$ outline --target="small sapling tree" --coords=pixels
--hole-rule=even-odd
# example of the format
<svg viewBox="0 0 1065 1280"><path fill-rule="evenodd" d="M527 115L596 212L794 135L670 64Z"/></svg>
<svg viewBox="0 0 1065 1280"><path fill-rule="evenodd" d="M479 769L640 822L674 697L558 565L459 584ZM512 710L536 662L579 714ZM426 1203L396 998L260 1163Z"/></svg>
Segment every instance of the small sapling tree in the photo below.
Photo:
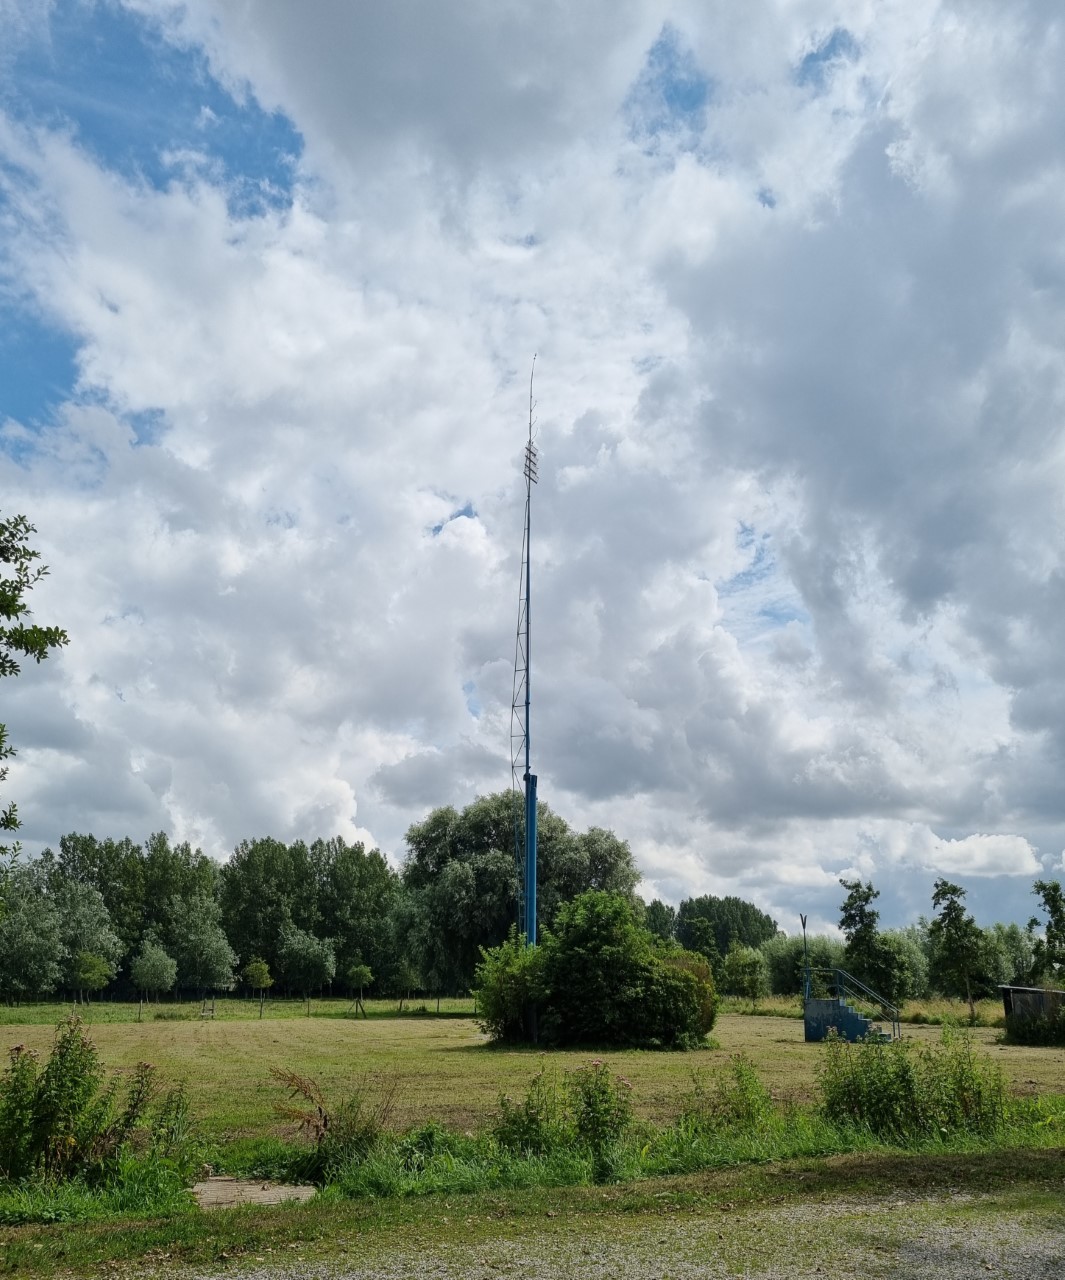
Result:
<svg viewBox="0 0 1065 1280"><path fill-rule="evenodd" d="M308 1002L311 991L318 991L333 979L336 971L335 953L330 943L292 925L282 927L279 951L279 959L282 975L289 987L300 992Z"/></svg>
<svg viewBox="0 0 1065 1280"><path fill-rule="evenodd" d="M245 967L241 975L246 985L259 994L259 1016L262 1020L265 1001L266 991L273 985L274 980L265 961L260 958L253 958Z"/></svg>
<svg viewBox="0 0 1065 1280"><path fill-rule="evenodd" d="M364 989L373 982L373 973L367 964L357 963L349 967L347 974L347 978L350 989L356 993L354 1000L356 1011L361 1011L364 1017L368 1016L363 1002L364 998Z"/></svg>
<svg viewBox="0 0 1065 1280"><path fill-rule="evenodd" d="M89 995L103 989L115 974L114 966L106 958L95 953L83 950L76 953L68 969L68 978L82 1002L88 1002Z"/></svg>
<svg viewBox="0 0 1065 1280"><path fill-rule="evenodd" d="M172 989L177 977L177 964L159 943L147 937L130 965L130 975L136 989L149 998L154 995L158 1003L159 994Z"/></svg>

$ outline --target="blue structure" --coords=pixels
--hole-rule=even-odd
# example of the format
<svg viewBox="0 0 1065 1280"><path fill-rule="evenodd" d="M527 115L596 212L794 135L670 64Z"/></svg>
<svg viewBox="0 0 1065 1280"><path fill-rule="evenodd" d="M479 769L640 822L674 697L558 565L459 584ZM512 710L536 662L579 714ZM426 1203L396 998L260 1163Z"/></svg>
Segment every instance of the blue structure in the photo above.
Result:
<svg viewBox="0 0 1065 1280"><path fill-rule="evenodd" d="M830 1031L850 1042L868 1039L890 1041L901 1036L899 1009L842 969L811 968L807 963L803 971L804 1037L806 1042L817 1042L825 1039ZM891 1032L886 1031L878 1020L891 1023Z"/></svg>
<svg viewBox="0 0 1065 1280"><path fill-rule="evenodd" d="M528 945L535 945L537 938L537 779L531 768L530 710L531 706L531 486L538 482L538 456L533 440L534 417L533 382L535 363L535 354L530 378L528 436L524 458L526 496L512 702L511 743L512 794L514 810L515 856L519 884L518 923Z"/></svg>

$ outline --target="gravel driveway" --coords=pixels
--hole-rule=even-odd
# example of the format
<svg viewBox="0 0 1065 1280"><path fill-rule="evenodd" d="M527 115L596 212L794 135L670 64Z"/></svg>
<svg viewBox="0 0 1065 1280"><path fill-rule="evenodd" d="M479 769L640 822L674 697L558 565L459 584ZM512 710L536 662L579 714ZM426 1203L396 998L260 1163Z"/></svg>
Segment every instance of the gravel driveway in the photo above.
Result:
<svg viewBox="0 0 1065 1280"><path fill-rule="evenodd" d="M1010 1203L1009 1197L948 1194L931 1197L812 1203L775 1208L705 1209L640 1216L597 1217L590 1227L589 1220L501 1224L500 1235L441 1246L428 1237L422 1249L388 1254L377 1239L369 1255L352 1239L346 1253L326 1263L300 1260L298 1249L282 1262L277 1257L244 1264L238 1274L255 1280L499 1280L504 1276L532 1280L686 1280L743 1277L753 1280L781 1280L901 1277L919 1280L971 1280L975 1277L1007 1277L1011 1280L1063 1280L1065 1276L1065 1200ZM225 1272L204 1274L234 1277L232 1265Z"/></svg>

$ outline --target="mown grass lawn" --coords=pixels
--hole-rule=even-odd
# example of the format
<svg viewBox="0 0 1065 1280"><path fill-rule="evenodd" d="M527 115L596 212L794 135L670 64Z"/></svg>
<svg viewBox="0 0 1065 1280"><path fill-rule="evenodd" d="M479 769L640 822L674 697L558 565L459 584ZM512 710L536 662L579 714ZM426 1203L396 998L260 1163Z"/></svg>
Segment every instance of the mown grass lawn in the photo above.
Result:
<svg viewBox="0 0 1065 1280"><path fill-rule="evenodd" d="M163 1081L186 1080L202 1132L218 1140L283 1132L274 1108L285 1096L269 1071L273 1066L316 1078L328 1096L339 1097L357 1083L373 1089L394 1081L397 1087L394 1123L400 1129L432 1119L459 1131L480 1129L495 1109L500 1093L522 1094L543 1063L560 1071L588 1063L593 1053L498 1049L488 1046L472 1018L460 1016L384 1016L386 1009L372 1007L369 1020L343 1017L348 1001L313 1002L311 1017L302 1016L299 1003L270 1005L261 1022L248 1002L232 1001L229 1014L201 1020L198 1006L163 1006L167 1019L117 1020L123 1006L90 1006L87 1020L105 1066L129 1070L141 1060L155 1064ZM718 1048L687 1052L606 1052L601 1057L632 1084L637 1114L662 1123L671 1120L696 1071L737 1053L748 1056L776 1099L811 1100L822 1046L804 1044L802 1022L794 1018L721 1014L713 1034ZM1017 1092L1065 1094L1065 1051L998 1045L999 1031L975 1027L973 1042L1000 1064ZM51 1044L54 1021L69 1011L48 1005L48 1022L33 1008L34 1022L0 1026L0 1049L21 1043L45 1053ZM938 1040L940 1028L905 1024L905 1038Z"/></svg>

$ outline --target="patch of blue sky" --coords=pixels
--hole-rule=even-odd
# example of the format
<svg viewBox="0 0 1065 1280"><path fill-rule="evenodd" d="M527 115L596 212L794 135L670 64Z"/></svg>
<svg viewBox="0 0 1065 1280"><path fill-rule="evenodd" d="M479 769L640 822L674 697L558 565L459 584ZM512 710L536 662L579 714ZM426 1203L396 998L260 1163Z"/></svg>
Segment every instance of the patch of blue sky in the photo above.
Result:
<svg viewBox="0 0 1065 1280"><path fill-rule="evenodd" d="M804 627L810 625L810 617L793 585L781 571L775 556L771 536L760 532L753 525L740 521L734 537L738 549L746 554L747 562L741 570L715 584L724 623L741 644L754 645L767 641L782 629L796 623Z"/></svg>
<svg viewBox="0 0 1065 1280"><path fill-rule="evenodd" d="M811 632L811 618L790 583L773 576L752 585L745 591L728 596L719 596L723 624L743 647L753 648L768 644L785 629L799 627L802 633ZM812 632L809 637L812 644Z"/></svg>
<svg viewBox="0 0 1065 1280"><path fill-rule="evenodd" d="M699 66L692 51L676 28L667 22L649 50L640 74L627 95L623 108L633 139L646 142L667 134L701 134L705 127L706 109L712 97L712 81Z"/></svg>
<svg viewBox="0 0 1065 1280"><path fill-rule="evenodd" d="M478 696L476 686L473 681L468 681L463 684L463 692L467 709L474 719L480 719L483 708Z"/></svg>
<svg viewBox="0 0 1065 1280"><path fill-rule="evenodd" d="M810 617L806 610L800 607L793 601L780 598L769 600L757 610L757 617L764 621L773 628L785 626L792 622L806 624L810 622Z"/></svg>
<svg viewBox="0 0 1065 1280"><path fill-rule="evenodd" d="M831 77L833 66L843 61L855 61L861 52L858 43L846 28L836 28L814 49L805 55L796 69L795 78L798 84L812 88L818 92L824 92Z"/></svg>
<svg viewBox="0 0 1065 1280"><path fill-rule="evenodd" d="M135 445L150 445L158 443L165 430L166 420L164 413L160 408L125 414L125 420L133 431Z"/></svg>
<svg viewBox="0 0 1065 1280"><path fill-rule="evenodd" d="M771 576L775 572L776 564L767 540L763 539L756 544L750 541L744 549L753 548L754 555L746 567L729 578L718 582L716 586L719 597L724 597L741 593ZM745 545L740 543L741 549Z"/></svg>
<svg viewBox="0 0 1065 1280"><path fill-rule="evenodd" d="M87 4L82 0L57 0L50 18L49 39L26 43L15 57L0 91L0 102L9 115L25 123L72 130L74 137L98 162L128 178L164 190L190 163L226 188L231 213L247 217L291 203L296 163L302 151L302 138L286 116L264 111L250 95L239 103L211 75L202 52L168 45L152 23L114 4Z"/></svg>
<svg viewBox="0 0 1065 1280"><path fill-rule="evenodd" d="M463 506L455 510L448 516L446 520L441 521L431 527L431 533L433 537L437 537L443 530L445 526L455 520L464 518L473 519L477 519L477 513L470 501L467 501Z"/></svg>
<svg viewBox="0 0 1065 1280"><path fill-rule="evenodd" d="M10 303L0 308L0 420L12 419L33 430L49 421L59 405L72 396L78 373L76 341L68 334L47 326L27 308Z"/></svg>

